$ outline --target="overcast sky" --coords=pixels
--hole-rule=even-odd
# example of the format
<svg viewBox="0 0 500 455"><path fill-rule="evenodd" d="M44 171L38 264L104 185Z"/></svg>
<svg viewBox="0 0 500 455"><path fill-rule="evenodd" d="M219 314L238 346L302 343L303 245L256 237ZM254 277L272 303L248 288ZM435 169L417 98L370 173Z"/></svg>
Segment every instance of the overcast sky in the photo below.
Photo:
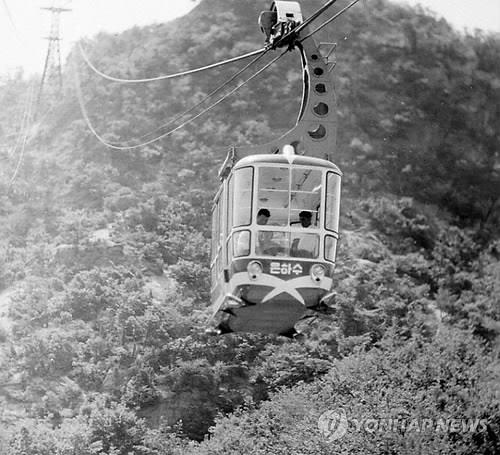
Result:
<svg viewBox="0 0 500 455"><path fill-rule="evenodd" d="M61 14L61 31L63 56L75 40L82 36L91 36L102 30L113 32L118 32L135 25L143 25L156 22L164 22L187 13L200 0L17 0L0 0L0 73L6 73L20 66L24 67L27 72L41 72L48 42L41 38L48 35L50 28L50 13L39 8L43 6L60 5L72 8L71 12ZM485 30L500 32L500 0L392 0L398 2L406 2L412 4L420 3L444 17L459 30L480 28ZM340 0L339 5L347 4L347 0Z"/></svg>

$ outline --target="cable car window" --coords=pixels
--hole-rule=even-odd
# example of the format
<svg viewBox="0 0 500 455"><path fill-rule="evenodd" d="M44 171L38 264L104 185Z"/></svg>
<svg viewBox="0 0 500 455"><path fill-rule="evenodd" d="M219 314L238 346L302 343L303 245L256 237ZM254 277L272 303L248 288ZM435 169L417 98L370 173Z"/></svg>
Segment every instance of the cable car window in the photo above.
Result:
<svg viewBox="0 0 500 455"><path fill-rule="evenodd" d="M234 219L233 222L234 227L249 225L251 222L251 209L253 181L253 168L248 167L235 170L233 179L234 183L233 194L234 195L232 209Z"/></svg>
<svg viewBox="0 0 500 455"><path fill-rule="evenodd" d="M321 198L322 178L322 174L320 170L304 168L293 168L292 173L292 179L290 199L291 215L291 225L297 227L303 226L307 228L319 226L320 215L319 210Z"/></svg>
<svg viewBox="0 0 500 455"><path fill-rule="evenodd" d="M221 265L223 259L222 255L222 251L225 239L224 236L224 221L225 216L224 209L224 198L220 196L218 204L219 206L218 210L219 214L219 223L218 221L219 229L218 246L219 252L218 250L218 255L221 256Z"/></svg>
<svg viewBox="0 0 500 455"><path fill-rule="evenodd" d="M237 257L248 256L250 253L250 231L244 230L246 231L239 231L234 233L232 237L233 251L233 257Z"/></svg>
<svg viewBox="0 0 500 455"><path fill-rule="evenodd" d="M217 255L219 242L219 231L220 233L219 226L219 200L217 200L214 206L212 214L212 227L211 250L211 256L212 262Z"/></svg>
<svg viewBox="0 0 500 455"><path fill-rule="evenodd" d="M228 189L227 200L228 204L227 211L227 231L225 231L229 234L233 225L233 201L234 187L234 183L233 176L231 176L228 183Z"/></svg>
<svg viewBox="0 0 500 455"><path fill-rule="evenodd" d="M336 258L336 252L337 240L335 237L331 236L326 236L325 241L325 259L332 262L335 262Z"/></svg>
<svg viewBox="0 0 500 455"><path fill-rule="evenodd" d="M270 215L267 224L277 226L287 226L289 222L288 215L289 217L289 168L285 167L259 167L258 207L269 209Z"/></svg>
<svg viewBox="0 0 500 455"><path fill-rule="evenodd" d="M340 176L332 172L328 172L327 177L326 211L325 212L325 228L337 232L338 232L339 224L340 196Z"/></svg>
<svg viewBox="0 0 500 455"><path fill-rule="evenodd" d="M216 255L217 248L216 245L216 224L217 218L215 215L215 211L212 215L212 229L211 248L211 261L213 261Z"/></svg>
<svg viewBox="0 0 500 455"><path fill-rule="evenodd" d="M301 233L292 233L292 239L290 251L290 256L296 257L311 258L317 258L319 250L319 237L317 234Z"/></svg>
<svg viewBox="0 0 500 455"><path fill-rule="evenodd" d="M278 231L262 231L258 231L256 245L256 254L276 257L279 256L289 256L307 258L317 258L319 250L319 237L317 234L293 233Z"/></svg>
<svg viewBox="0 0 500 455"><path fill-rule="evenodd" d="M260 255L275 256L285 256L289 254L290 233L278 231L259 231L257 235L256 250L256 254Z"/></svg>

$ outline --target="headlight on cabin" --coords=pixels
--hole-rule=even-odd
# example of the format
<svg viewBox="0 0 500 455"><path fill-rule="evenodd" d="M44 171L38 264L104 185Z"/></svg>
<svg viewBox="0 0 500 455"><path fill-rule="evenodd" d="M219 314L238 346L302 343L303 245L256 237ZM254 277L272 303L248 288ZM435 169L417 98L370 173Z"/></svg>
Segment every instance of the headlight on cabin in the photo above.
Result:
<svg viewBox="0 0 500 455"><path fill-rule="evenodd" d="M261 263L257 261L252 261L248 263L247 268L248 273L251 280L256 280L263 270Z"/></svg>
<svg viewBox="0 0 500 455"><path fill-rule="evenodd" d="M325 272L325 267L319 264L316 264L311 267L310 274L312 280L316 282L320 282L325 276L326 270Z"/></svg>

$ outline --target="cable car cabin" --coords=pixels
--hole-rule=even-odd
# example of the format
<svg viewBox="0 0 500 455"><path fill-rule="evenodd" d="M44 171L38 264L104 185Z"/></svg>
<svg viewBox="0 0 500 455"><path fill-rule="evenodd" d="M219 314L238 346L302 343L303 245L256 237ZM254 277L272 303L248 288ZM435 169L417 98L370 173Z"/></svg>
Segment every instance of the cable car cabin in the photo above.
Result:
<svg viewBox="0 0 500 455"><path fill-rule="evenodd" d="M331 290L338 234L341 171L332 163L322 159L296 155L251 155L238 161L224 181L215 199L213 210L213 228L211 270L211 297L215 310L212 318L218 325L218 333L241 332L275 333L290 336L295 333L294 325L311 308L318 306L322 298Z"/></svg>

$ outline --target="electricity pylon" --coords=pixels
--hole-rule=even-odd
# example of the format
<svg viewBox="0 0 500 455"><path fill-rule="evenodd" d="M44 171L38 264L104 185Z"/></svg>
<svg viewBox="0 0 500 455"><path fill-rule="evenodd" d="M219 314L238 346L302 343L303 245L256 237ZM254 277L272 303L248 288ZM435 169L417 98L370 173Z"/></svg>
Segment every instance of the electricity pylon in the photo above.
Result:
<svg viewBox="0 0 500 455"><path fill-rule="evenodd" d="M57 93L61 92L63 83L61 63L60 42L62 39L60 35L60 18L62 13L71 11L71 9L65 7L59 2L54 1L51 7L41 7L42 10L50 11L51 15L50 31L48 36L43 37L49 41L42 75L38 95L36 109L37 114L39 111L43 93L45 87L50 85Z"/></svg>

